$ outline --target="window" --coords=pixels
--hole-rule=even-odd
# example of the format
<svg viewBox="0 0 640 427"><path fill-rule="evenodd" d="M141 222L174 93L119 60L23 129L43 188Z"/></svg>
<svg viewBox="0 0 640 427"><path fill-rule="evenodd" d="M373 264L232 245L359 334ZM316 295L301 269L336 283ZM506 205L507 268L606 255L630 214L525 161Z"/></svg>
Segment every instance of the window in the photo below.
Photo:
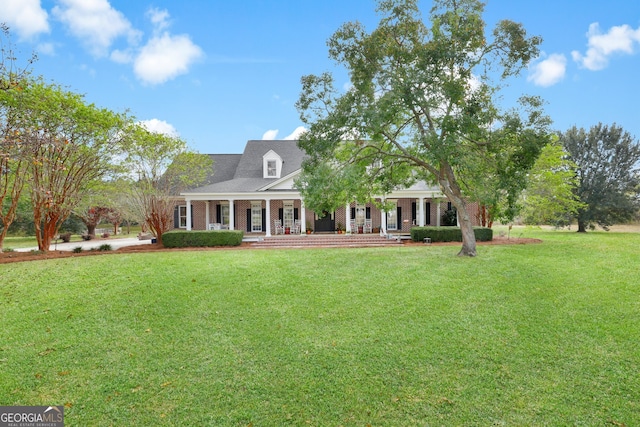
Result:
<svg viewBox="0 0 640 427"><path fill-rule="evenodd" d="M186 205L182 205L178 207L179 228L186 228L187 226L187 207Z"/></svg>
<svg viewBox="0 0 640 427"><path fill-rule="evenodd" d="M262 202L251 202L251 232L262 232Z"/></svg>
<svg viewBox="0 0 640 427"><path fill-rule="evenodd" d="M356 226L364 226L366 217L366 205L364 204L356 204L355 216Z"/></svg>
<svg viewBox="0 0 640 427"><path fill-rule="evenodd" d="M387 212L387 229L390 230L396 230L398 229L397 206L397 202L395 201L388 201L389 210Z"/></svg>
<svg viewBox="0 0 640 427"><path fill-rule="evenodd" d="M229 208L229 204L227 203L222 203L220 206L220 220L222 225L224 226L228 226L229 224L229 212L230 214Z"/></svg>
<svg viewBox="0 0 640 427"><path fill-rule="evenodd" d="M293 227L294 223L294 206L293 201L284 201L283 204L283 226L286 227Z"/></svg>
<svg viewBox="0 0 640 427"><path fill-rule="evenodd" d="M267 176L270 177L277 177L277 167L276 160L268 160L267 163Z"/></svg>

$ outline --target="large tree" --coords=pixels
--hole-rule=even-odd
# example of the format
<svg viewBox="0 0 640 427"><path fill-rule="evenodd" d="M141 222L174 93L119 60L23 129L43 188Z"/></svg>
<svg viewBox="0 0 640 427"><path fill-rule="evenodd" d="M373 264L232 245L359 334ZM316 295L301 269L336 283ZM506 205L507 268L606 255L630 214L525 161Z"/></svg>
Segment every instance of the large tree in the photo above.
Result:
<svg viewBox="0 0 640 427"><path fill-rule="evenodd" d="M539 99L523 96L519 109L503 112L496 102L498 90L538 55L539 37L528 37L521 24L501 20L490 34L486 34L482 16L484 5L476 0L436 0L430 14L430 28L424 24L416 0L380 0L377 7L382 16L377 28L369 34L359 22L345 23L328 41L330 57L347 68L350 75L350 87L344 92L335 88L332 74L310 75L302 78L302 91L297 106L308 129L299 143L308 155L299 184L306 203L316 211L314 200L325 206L343 206L346 201L370 199L417 179L438 183L442 191L457 209L463 237L461 255L476 256L476 246L471 217L467 208L468 200L484 200L481 188L486 188L485 178L490 177L496 190L508 201L514 201L523 176L548 140L547 133L548 120L541 113ZM320 202L324 190L325 197L332 196L337 200ZM341 185L327 191L326 185Z"/></svg>
<svg viewBox="0 0 640 427"><path fill-rule="evenodd" d="M29 157L29 186L34 218L36 237L40 250L47 251L53 238L59 231L61 225L69 216L84 194L96 182L112 170L112 160L120 148L119 142L126 120L126 116L86 103L82 96L64 89L57 85L34 79L23 89L27 100L22 111L21 127L19 135Z"/></svg>
<svg viewBox="0 0 640 427"><path fill-rule="evenodd" d="M176 136L150 131L141 124L133 124L126 133L126 150L127 156L125 162L131 180L130 193L130 208L143 222L158 239L158 243L162 244L162 234L171 229L173 224L173 211L180 192L203 183L211 172L212 162L209 156L189 151L184 140Z"/></svg>
<svg viewBox="0 0 640 427"><path fill-rule="evenodd" d="M580 209L585 207L577 196L576 190L579 184L575 163L570 160L568 155L557 138L545 147L531 170L529 174L528 185L522 196L522 219L527 224L540 225L544 224L562 227L570 225Z"/></svg>
<svg viewBox="0 0 640 427"><path fill-rule="evenodd" d="M28 176L27 172L28 158L25 154L25 148L19 134L19 125L22 100L21 96L30 67L36 56L30 58L22 69L17 66L10 38L9 28L4 24L0 24L0 252L2 252L4 240L10 226L16 218L19 200Z"/></svg>
<svg viewBox="0 0 640 427"><path fill-rule="evenodd" d="M609 126L600 124L592 126L588 132L582 128L573 127L559 136L571 159L576 164L579 183L575 193L585 206L577 212L578 231L583 232L598 225L605 229L614 224L631 220L638 211L638 187L640 183L640 146L637 141L621 127L615 124Z"/></svg>

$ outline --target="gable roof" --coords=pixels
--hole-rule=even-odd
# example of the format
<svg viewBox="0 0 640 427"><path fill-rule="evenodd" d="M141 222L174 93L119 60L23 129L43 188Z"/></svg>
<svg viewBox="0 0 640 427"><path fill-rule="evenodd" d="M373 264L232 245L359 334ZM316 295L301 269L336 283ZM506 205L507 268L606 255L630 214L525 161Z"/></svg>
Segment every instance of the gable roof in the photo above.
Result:
<svg viewBox="0 0 640 427"><path fill-rule="evenodd" d="M300 169L305 154L297 145L297 140L253 140L248 141L242 154L220 155L210 155L214 162L212 179L210 184L183 192L188 194L207 193L237 193L263 191L272 183L278 178L263 178L263 156L270 151L277 153L283 160L281 176L289 176Z"/></svg>

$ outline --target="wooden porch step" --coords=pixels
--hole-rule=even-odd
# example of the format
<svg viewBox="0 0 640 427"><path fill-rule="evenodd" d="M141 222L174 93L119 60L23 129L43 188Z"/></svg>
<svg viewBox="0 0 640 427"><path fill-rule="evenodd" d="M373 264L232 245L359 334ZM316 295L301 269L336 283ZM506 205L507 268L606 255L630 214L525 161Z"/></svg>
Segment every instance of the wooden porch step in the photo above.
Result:
<svg viewBox="0 0 640 427"><path fill-rule="evenodd" d="M402 244L400 240L396 239L392 239L376 234L352 235L343 234L341 235L335 235L327 234L327 235L317 234L319 235L279 236L266 237L252 244L254 248L288 248L311 247L360 247L383 246Z"/></svg>

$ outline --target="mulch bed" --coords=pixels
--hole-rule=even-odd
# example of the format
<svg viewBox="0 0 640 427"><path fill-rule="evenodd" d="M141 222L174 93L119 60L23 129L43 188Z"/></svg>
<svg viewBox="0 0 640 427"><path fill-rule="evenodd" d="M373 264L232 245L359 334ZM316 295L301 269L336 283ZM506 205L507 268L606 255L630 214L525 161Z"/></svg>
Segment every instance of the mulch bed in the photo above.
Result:
<svg viewBox="0 0 640 427"><path fill-rule="evenodd" d="M103 255L114 254L149 252L166 252L189 251L195 250L192 248L165 248L157 244L144 244L140 245L130 246L111 251L84 251L79 253L75 253L70 251L51 251L44 253L22 252L8 252L0 253L0 264L39 260ZM477 242L478 245L531 244L542 243L540 239L522 238L495 237L491 242ZM253 248L252 243L243 243L239 246L233 247L197 248L198 251L242 250ZM461 242L434 243L426 245L420 242L402 241L405 246L459 246Z"/></svg>

